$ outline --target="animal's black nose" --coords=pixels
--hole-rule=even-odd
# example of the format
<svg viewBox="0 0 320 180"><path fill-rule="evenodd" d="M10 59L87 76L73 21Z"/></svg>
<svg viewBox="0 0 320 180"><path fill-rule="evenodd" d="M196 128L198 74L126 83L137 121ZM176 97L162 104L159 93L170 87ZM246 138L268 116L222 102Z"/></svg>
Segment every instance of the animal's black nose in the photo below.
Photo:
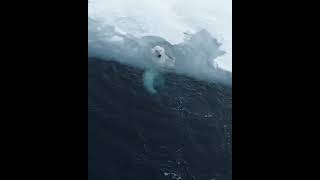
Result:
<svg viewBox="0 0 320 180"><path fill-rule="evenodd" d="M161 54L159 54L158 57L159 59L161 56Z"/></svg>

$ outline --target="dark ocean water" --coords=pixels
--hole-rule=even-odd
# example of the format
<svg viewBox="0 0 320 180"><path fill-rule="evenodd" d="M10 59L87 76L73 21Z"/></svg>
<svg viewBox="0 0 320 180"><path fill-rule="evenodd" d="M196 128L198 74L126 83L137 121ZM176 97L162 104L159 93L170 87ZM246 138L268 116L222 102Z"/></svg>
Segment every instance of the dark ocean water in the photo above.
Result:
<svg viewBox="0 0 320 180"><path fill-rule="evenodd" d="M232 118L232 88L221 84L202 82L187 77L174 74L164 74L165 84L158 88L158 94L154 95L149 94L143 86L142 77L143 71L138 69L117 63L113 61L103 61L95 59L89 59L88 88L88 160L89 180L168 180L173 179L180 180L231 180L232 170L231 122Z"/></svg>

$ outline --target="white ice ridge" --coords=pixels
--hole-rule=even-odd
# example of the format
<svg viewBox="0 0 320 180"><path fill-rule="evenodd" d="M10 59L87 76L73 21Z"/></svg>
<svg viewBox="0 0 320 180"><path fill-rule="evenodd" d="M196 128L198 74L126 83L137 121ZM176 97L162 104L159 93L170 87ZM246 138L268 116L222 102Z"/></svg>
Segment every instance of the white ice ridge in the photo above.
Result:
<svg viewBox="0 0 320 180"><path fill-rule="evenodd" d="M147 36L137 37L129 33L125 34L118 31L114 26L106 25L89 17L88 21L89 25L88 44L89 57L97 57L101 59L111 59L123 63L142 68L148 70L152 69L161 72L172 72L185 75L196 78L200 80L215 81L217 80L231 85L231 75L222 69L213 65L216 58L225 54L225 51L220 49L221 44L217 39L213 38L209 32L204 29L194 33L185 33L186 37L183 42L176 44L172 44L162 37L154 36Z"/></svg>
<svg viewBox="0 0 320 180"><path fill-rule="evenodd" d="M232 0L148 0L91 0L89 3L89 17L99 19L105 24L112 25L121 34L130 34L136 37L149 36L157 36L162 37L172 44L182 43L184 40L184 32L195 33L203 29L205 29L213 36L221 42L221 49L226 52L223 56L219 56L215 61L221 68L231 71L232 69Z"/></svg>

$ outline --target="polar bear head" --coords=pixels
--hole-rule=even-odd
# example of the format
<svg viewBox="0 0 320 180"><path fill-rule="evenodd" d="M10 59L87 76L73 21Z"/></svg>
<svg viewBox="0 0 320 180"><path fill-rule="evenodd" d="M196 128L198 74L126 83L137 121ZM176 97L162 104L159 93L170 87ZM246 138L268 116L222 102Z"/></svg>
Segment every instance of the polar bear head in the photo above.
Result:
<svg viewBox="0 0 320 180"><path fill-rule="evenodd" d="M152 53L152 58L155 63L163 65L166 63L166 56L164 48L160 46L156 46L151 49Z"/></svg>
<svg viewBox="0 0 320 180"><path fill-rule="evenodd" d="M163 47L159 46L156 46L152 48L152 51L154 55L158 58L164 57L165 55L165 51Z"/></svg>

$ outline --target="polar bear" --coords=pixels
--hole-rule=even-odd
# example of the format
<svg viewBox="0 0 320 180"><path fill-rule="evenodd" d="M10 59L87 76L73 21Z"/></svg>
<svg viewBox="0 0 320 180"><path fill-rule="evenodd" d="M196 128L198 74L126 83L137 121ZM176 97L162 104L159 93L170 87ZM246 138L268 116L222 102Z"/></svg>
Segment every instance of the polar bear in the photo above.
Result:
<svg viewBox="0 0 320 180"><path fill-rule="evenodd" d="M156 85L163 84L162 72L168 72L173 70L175 66L175 59L168 55L163 47L157 45L152 48L151 49L151 59L152 63L156 66L150 68L144 72L143 77L143 82L146 89L152 94L158 93L157 92L155 88L156 83L158 84Z"/></svg>

